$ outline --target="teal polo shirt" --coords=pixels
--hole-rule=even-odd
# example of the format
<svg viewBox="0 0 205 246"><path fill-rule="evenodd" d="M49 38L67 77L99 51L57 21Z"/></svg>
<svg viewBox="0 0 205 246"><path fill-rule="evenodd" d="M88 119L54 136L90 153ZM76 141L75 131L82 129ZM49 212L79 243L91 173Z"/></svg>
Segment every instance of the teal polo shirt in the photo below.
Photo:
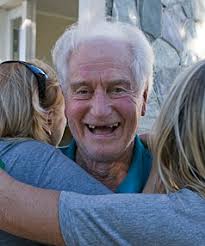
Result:
<svg viewBox="0 0 205 246"><path fill-rule="evenodd" d="M147 181L151 169L152 161L152 157L150 151L145 147L141 141L138 136L136 136L134 145L132 161L128 171L127 175L118 187L115 192L118 193L141 193ZM61 150L66 156L75 161L76 147L76 143L73 139L72 141L68 146L59 148L61 149Z"/></svg>

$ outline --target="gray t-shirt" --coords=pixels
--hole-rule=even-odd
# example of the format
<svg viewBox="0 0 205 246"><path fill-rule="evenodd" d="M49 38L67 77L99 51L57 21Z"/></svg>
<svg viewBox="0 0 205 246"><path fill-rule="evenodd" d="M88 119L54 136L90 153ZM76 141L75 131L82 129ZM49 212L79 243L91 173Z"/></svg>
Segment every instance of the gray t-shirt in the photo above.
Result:
<svg viewBox="0 0 205 246"><path fill-rule="evenodd" d="M181 191L167 195L153 194L130 194L100 195L94 196L82 195L63 191L60 196L59 203L59 218L61 230L66 245L74 246L81 245L100 245L111 246L115 245L126 246L130 245L145 246L160 246L164 245L169 246L205 246L205 199L193 192L187 189Z"/></svg>
<svg viewBox="0 0 205 246"><path fill-rule="evenodd" d="M16 179L25 183L44 188L59 190L64 190L93 195L96 194L107 194L112 192L101 183L97 181L72 161L62 154L61 151L47 144L33 140L23 141L10 141L0 140L0 158L5 164L5 170L12 176L16 178ZM28 246L40 245L31 241L22 239L0 231L0 246Z"/></svg>

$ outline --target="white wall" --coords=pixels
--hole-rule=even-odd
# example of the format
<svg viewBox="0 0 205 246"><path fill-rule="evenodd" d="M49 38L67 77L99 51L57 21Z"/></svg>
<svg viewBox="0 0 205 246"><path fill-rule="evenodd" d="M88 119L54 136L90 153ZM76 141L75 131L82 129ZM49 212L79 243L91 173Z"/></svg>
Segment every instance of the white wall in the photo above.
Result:
<svg viewBox="0 0 205 246"><path fill-rule="evenodd" d="M52 64L51 54L51 50L59 36L64 32L65 28L72 24L72 23L76 21L75 19L71 19L61 16L57 16L42 12L37 12L36 25L36 32L37 30L36 37L36 57L48 63L48 64Z"/></svg>
<svg viewBox="0 0 205 246"><path fill-rule="evenodd" d="M9 10L1 9L0 12L0 60L12 59L12 26L11 24L12 20L22 16L22 9L20 5L16 7Z"/></svg>
<svg viewBox="0 0 205 246"><path fill-rule="evenodd" d="M6 40L6 33L7 27L6 29L7 21L7 15L8 15L7 11L3 10L0 10L0 63L3 60L7 59L7 53L6 55L7 49L8 42L7 44Z"/></svg>

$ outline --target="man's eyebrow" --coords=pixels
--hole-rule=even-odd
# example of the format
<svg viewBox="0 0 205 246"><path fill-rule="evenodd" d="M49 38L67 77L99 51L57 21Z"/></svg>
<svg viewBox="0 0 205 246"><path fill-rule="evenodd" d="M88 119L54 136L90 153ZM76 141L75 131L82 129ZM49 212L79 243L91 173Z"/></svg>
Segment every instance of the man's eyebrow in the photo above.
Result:
<svg viewBox="0 0 205 246"><path fill-rule="evenodd" d="M74 82L70 82L70 87L73 89L78 88L82 86L87 86L89 83L86 81L76 81Z"/></svg>
<svg viewBox="0 0 205 246"><path fill-rule="evenodd" d="M108 86L123 85L128 86L128 88L131 84L131 81L124 79L118 79L116 80L106 81L105 84L106 82ZM79 87L86 86L90 86L88 85L92 82L84 81L72 81L74 82L70 82L70 88L73 90L78 89Z"/></svg>
<svg viewBox="0 0 205 246"><path fill-rule="evenodd" d="M131 81L129 80L123 79L120 79L116 80L108 81L108 85L109 84L113 86L114 85L130 85L131 83Z"/></svg>

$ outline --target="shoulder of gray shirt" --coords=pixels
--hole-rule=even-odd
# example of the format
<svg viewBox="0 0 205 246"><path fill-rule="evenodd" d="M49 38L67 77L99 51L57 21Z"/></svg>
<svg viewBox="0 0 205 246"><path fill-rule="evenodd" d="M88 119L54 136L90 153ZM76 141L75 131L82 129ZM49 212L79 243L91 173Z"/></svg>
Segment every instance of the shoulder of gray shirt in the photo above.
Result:
<svg viewBox="0 0 205 246"><path fill-rule="evenodd" d="M43 188L47 188L59 190L65 190L83 193L86 194L102 194L113 193L101 183L92 177L74 162L61 153L61 151L50 145L38 141L32 140L28 140L26 141L0 141L0 158L4 161L6 170L9 174L15 178L20 181Z"/></svg>
<svg viewBox="0 0 205 246"><path fill-rule="evenodd" d="M59 190L63 190L79 192L86 194L105 194L112 192L99 182L89 175L72 161L62 154L59 150L52 146L35 140L15 141L0 141L0 157L4 162L6 171L18 180L25 183L44 188ZM16 237L2 231L0 231L0 245L13 246L28 246L41 245L31 241Z"/></svg>

